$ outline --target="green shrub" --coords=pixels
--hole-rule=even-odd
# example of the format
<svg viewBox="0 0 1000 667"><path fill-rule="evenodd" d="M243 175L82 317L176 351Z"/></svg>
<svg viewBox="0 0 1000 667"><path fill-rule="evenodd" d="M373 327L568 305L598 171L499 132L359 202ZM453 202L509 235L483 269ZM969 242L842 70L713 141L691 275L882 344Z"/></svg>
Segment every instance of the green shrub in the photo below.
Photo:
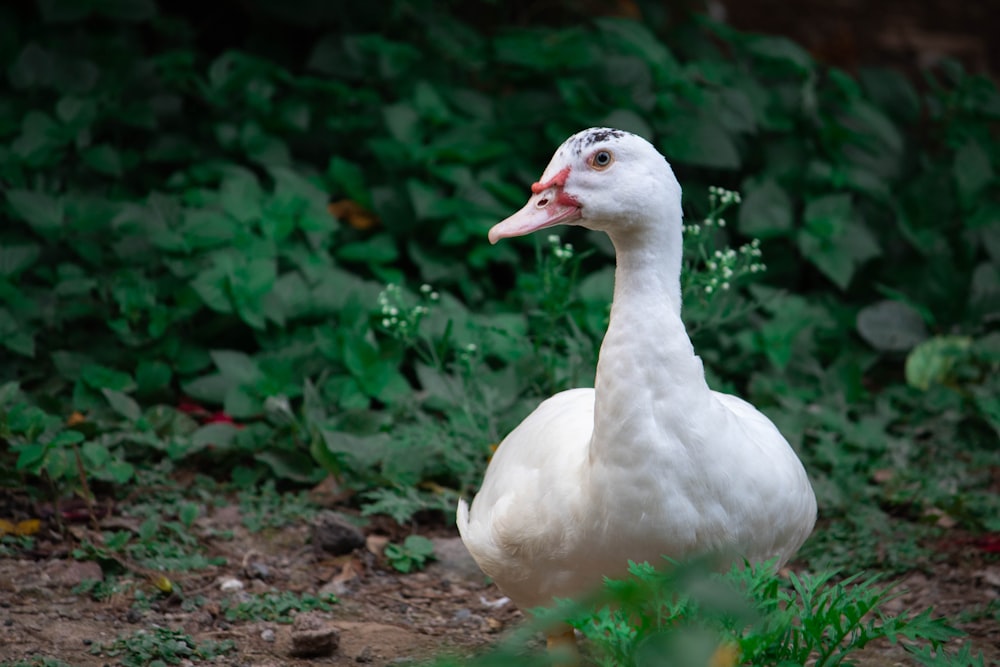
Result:
<svg viewBox="0 0 1000 667"><path fill-rule="evenodd" d="M995 130L1000 98L994 83L946 62L915 83L890 70L864 68L857 77L821 64L788 40L741 33L704 18L667 16L644 4L645 22L561 12L559 25L523 27L514 11L398 0L386 8L249 2L233 33L202 31L194 16L150 0L84 5L60 1L0 9L0 51L9 63L0 98L0 473L9 485L49 478L57 489L130 482L141 470L203 465L243 483L272 479L307 485L332 472L374 510L405 520L421 508L447 509L476 486L490 449L544 394L591 381L612 282L610 247L601 237L572 229L554 243L539 238L489 246L484 231L519 205L556 145L582 126L610 124L647 135L671 159L682 182L689 228L714 220L710 243L761 251L768 269L721 299L705 299L712 273L690 233L685 317L715 387L744 394L772 416L806 461L820 497L824 534L850 536L843 552L806 548L815 561L833 566L865 550L893 516L906 518L890 568L919 560L924 518L945 513L970 530L996 530L997 502L984 468L1000 433L996 318L1000 309ZM391 307L420 315L402 336L378 300L388 283L396 286ZM723 215L716 185L743 193L742 204Z"/></svg>

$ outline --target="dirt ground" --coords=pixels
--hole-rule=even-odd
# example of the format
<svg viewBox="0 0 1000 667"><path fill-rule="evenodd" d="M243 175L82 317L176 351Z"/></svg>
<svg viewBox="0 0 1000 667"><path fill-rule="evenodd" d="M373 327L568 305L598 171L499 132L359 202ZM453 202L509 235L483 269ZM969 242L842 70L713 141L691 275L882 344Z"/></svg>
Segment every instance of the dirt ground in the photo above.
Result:
<svg viewBox="0 0 1000 667"><path fill-rule="evenodd" d="M424 571L403 575L392 570L378 554L387 537L400 540L399 527L375 523L365 530L366 544L338 557L318 548L315 520L252 534L243 528L238 508L228 505L197 521L196 532L205 536L219 530L233 530L232 540L207 539L210 555L225 557L227 565L173 576L188 599L203 597L201 606L186 612L177 598L159 597L145 612L134 609L131 593L100 602L70 592L82 580L102 576L98 564L68 559L73 543L42 528L33 554L0 560L0 664L44 656L82 667L118 664L117 658L91 654L91 647L154 625L182 629L197 639L232 640L236 648L213 664L260 667L310 665L399 665L447 652L467 655L497 641L523 621L522 615L486 582L455 534L441 527L429 530L438 560ZM946 560L927 572L915 572L903 577L904 595L892 603L897 609L934 607L940 613L963 618L962 627L992 665L1000 658L1000 633L995 614L975 614L1000 596L1000 562L989 558L970 540L951 540ZM224 598L274 590L314 594L335 592L340 601L329 611L306 612L295 625L255 621L227 621L221 611ZM318 628L323 636L339 633L339 645L329 654L305 659L293 656L293 634ZM870 667L917 664L897 647L882 646L866 651L861 664ZM86 537L91 529L77 525L72 530L76 538ZM139 576L140 588L156 593L150 581Z"/></svg>

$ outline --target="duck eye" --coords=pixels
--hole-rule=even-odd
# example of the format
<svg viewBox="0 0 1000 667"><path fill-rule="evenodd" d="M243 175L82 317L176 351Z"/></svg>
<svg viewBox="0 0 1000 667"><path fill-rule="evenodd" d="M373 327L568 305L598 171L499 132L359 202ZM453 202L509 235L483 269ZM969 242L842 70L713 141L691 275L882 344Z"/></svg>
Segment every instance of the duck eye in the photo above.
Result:
<svg viewBox="0 0 1000 667"><path fill-rule="evenodd" d="M602 149L594 153L589 160L589 166L597 170L601 170L605 169L611 165L614 159L612 154L610 151Z"/></svg>

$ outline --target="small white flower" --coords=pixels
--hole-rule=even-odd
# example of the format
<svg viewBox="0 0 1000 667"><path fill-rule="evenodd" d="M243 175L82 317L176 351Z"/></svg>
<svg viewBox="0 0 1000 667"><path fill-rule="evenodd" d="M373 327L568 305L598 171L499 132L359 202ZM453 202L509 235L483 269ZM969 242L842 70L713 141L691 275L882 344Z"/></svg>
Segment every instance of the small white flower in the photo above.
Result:
<svg viewBox="0 0 1000 667"><path fill-rule="evenodd" d="M477 349L477 345L473 343L469 343L466 347L466 351L470 353L474 353Z"/></svg>
<svg viewBox="0 0 1000 667"><path fill-rule="evenodd" d="M723 282L721 286L722 289L724 290L728 290L730 286L729 282Z"/></svg>
<svg viewBox="0 0 1000 667"><path fill-rule="evenodd" d="M424 294L430 293L433 289L431 285L427 283L423 283L420 288L420 292Z"/></svg>
<svg viewBox="0 0 1000 667"><path fill-rule="evenodd" d="M709 285L705 287L705 293L707 294L711 294L713 291L713 286L711 285Z"/></svg>
<svg viewBox="0 0 1000 667"><path fill-rule="evenodd" d="M720 228L724 228L726 226L726 222L725 219L721 219L721 217L718 221L718 225Z"/></svg>
<svg viewBox="0 0 1000 667"><path fill-rule="evenodd" d="M430 300L433 301L438 301L440 297L439 293L435 291L432 291L429 295Z"/></svg>
<svg viewBox="0 0 1000 667"><path fill-rule="evenodd" d="M551 244L558 244L559 242L559 238L556 234L552 234L547 237L547 241Z"/></svg>
<svg viewBox="0 0 1000 667"><path fill-rule="evenodd" d="M398 308L394 307L390 307L388 313L388 314L392 316L396 316L400 313L399 312Z"/></svg>
<svg viewBox="0 0 1000 667"><path fill-rule="evenodd" d="M389 318L383 318L381 323L384 328L390 328L391 324L391 322Z"/></svg>

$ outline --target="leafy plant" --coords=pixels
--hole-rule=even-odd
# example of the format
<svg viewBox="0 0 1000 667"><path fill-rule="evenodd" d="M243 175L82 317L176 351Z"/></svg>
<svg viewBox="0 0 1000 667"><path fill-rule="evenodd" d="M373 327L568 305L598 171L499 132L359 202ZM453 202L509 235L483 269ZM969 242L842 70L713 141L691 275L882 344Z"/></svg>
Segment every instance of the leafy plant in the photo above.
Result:
<svg viewBox="0 0 1000 667"><path fill-rule="evenodd" d="M289 591L248 595L244 599L227 601L223 606L225 617L231 621L272 621L280 623L291 623L296 612L319 610L330 611L338 599L333 595L317 596L305 593L299 594Z"/></svg>
<svg viewBox="0 0 1000 667"><path fill-rule="evenodd" d="M853 664L862 649L878 639L899 645L922 664L983 666L983 655L974 655L968 643L951 653L942 646L962 635L943 619L932 617L932 611L889 613L886 606L897 594L880 584L878 576L835 581L832 572L782 579L769 563L753 566L736 565L726 573L713 573L707 560L681 563L672 562L658 570L647 563L631 564L629 577L607 581L603 591L584 601L564 601L554 609L536 610L537 620L498 646L467 664L492 665L514 660L528 664L544 664L544 657L524 653L523 644L530 634L556 621L567 621L587 637L587 654L598 665L681 664L711 664L714 659L759 667L813 663L820 665ZM434 664L453 664L444 659Z"/></svg>
<svg viewBox="0 0 1000 667"><path fill-rule="evenodd" d="M494 445L546 394L590 382L607 318L613 271L608 240L580 229L490 246L484 232L520 205L554 146L582 126L612 125L647 136L670 160L685 190L685 321L714 388L744 395L771 417L802 456L820 498L820 528L803 552L814 568L867 566L894 572L934 562L933 542L953 525L967 531L996 531L1000 505L990 471L1000 424L997 336L1000 245L997 234L1000 94L995 83L946 60L913 81L893 70L862 66L854 75L826 65L789 40L743 33L705 17L678 15L639 1L640 22L565 4L547 27L531 24L516 6L443 4L432 9L412 0L334 7L303 0L287 7L250 0L236 30L215 31L184 7L145 1L19 3L0 9L0 50L9 62L0 89L0 484L54 504L73 494L90 501L115 494L143 528L104 533L101 543L79 545L83 558L183 569L209 564L193 521L218 490L170 500L165 508L130 500L136 487L170 486L177 471L204 470L237 486L248 525L255 529L293 520L269 489L300 490L331 474L368 513L387 513L402 524L427 509L451 514L456 498L473 492ZM29 539L6 536L3 551L30 549ZM305 500L292 495L286 504L307 513Z"/></svg>
<svg viewBox="0 0 1000 667"><path fill-rule="evenodd" d="M130 635L122 636L107 644L98 644L91 649L91 653L116 658L123 667L140 667L173 664L179 664L184 661L197 662L204 660L212 660L233 650L235 644L230 640L219 641L209 640L198 642L181 630L173 630L161 627L155 627L150 630L141 629Z"/></svg>
<svg viewBox="0 0 1000 667"><path fill-rule="evenodd" d="M433 543L428 538L418 535L410 535L400 544L389 543L385 546L384 554L390 565L399 572L406 573L416 570L423 569L428 561L434 558L434 550Z"/></svg>

